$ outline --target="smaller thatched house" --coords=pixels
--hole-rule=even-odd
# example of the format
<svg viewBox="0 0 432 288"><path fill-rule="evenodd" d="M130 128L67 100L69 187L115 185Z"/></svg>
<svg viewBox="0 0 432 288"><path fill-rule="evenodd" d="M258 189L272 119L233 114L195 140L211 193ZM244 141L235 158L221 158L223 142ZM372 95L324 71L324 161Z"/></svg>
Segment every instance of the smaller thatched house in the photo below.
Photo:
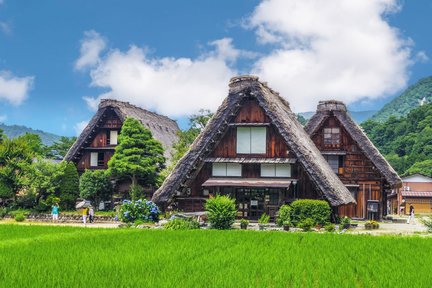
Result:
<svg viewBox="0 0 432 288"><path fill-rule="evenodd" d="M320 101L316 112L304 127L317 147L328 162L334 172L341 180L350 191L357 203L346 205L339 207L339 214L361 219L378 217L379 218L388 213L387 208L387 194L393 190L397 189L402 185L402 181L396 172L384 158L362 130L352 119L347 112L346 106L342 102L334 100L328 101Z"/></svg>
<svg viewBox="0 0 432 288"><path fill-rule="evenodd" d="M153 201L164 207L171 205L178 209L186 211L196 211L203 210L204 201L211 195L220 194L229 195L236 199L239 217L258 219L263 212L273 216L282 204L289 203L298 198L325 199L334 207L356 202L348 190L337 177L298 121L295 114L290 110L288 102L254 76L242 76L233 78L230 83L229 94L200 135L196 139L187 153L177 164L172 172L153 196Z"/></svg>
<svg viewBox="0 0 432 288"><path fill-rule="evenodd" d="M74 162L77 166L78 171L81 173L86 169L108 169L107 164L111 157L114 153L117 142L118 136L121 132L122 123L128 116L137 119L147 128L152 132L153 137L161 142L165 150L164 156L170 161L173 144L178 140L177 132L179 131L177 123L165 116L159 115L128 103L110 99L102 99L96 113L65 156L65 160Z"/></svg>

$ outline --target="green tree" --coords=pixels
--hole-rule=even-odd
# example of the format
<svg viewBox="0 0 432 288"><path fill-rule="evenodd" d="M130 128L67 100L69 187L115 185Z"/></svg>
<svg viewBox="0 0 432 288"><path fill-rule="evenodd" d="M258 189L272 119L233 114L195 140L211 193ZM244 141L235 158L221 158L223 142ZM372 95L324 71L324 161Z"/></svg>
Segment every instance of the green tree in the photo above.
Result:
<svg viewBox="0 0 432 288"><path fill-rule="evenodd" d="M0 145L0 181L3 183L3 187L10 187L8 188L3 188L7 191L11 190L14 196L18 193L23 186L26 174L30 167L33 158L33 154L27 143L25 139L19 138L13 139L5 139Z"/></svg>
<svg viewBox="0 0 432 288"><path fill-rule="evenodd" d="M432 159L428 159L430 160L426 160L419 162L414 163L406 172L407 175L411 175L417 173L419 173L426 176L432 177Z"/></svg>
<svg viewBox="0 0 432 288"><path fill-rule="evenodd" d="M153 138L151 132L142 125L138 120L128 117L124 122L122 128L114 154L108 163L108 170L110 175L118 178L127 177L132 181L131 190L137 189L139 180L143 181L146 185L156 185L159 173L165 168L165 159L163 155L164 150L160 142Z"/></svg>
<svg viewBox="0 0 432 288"><path fill-rule="evenodd" d="M303 127L307 122L306 118L303 116L299 114L297 114L297 119L300 123Z"/></svg>
<svg viewBox="0 0 432 288"><path fill-rule="evenodd" d="M71 146L73 145L77 138L75 137L66 137L62 136L60 139L50 146L46 147L46 151L45 154L47 158L64 158Z"/></svg>
<svg viewBox="0 0 432 288"><path fill-rule="evenodd" d="M61 183L67 162L53 163L42 159L38 159L31 165L31 169L28 170L26 179L25 184L28 188L29 191L33 192L36 196L36 202L38 203L42 200L46 200L50 196L58 196Z"/></svg>
<svg viewBox="0 0 432 288"><path fill-rule="evenodd" d="M362 123L362 127L372 141L395 169L399 174L404 174L419 170L426 169L423 162L432 158L432 104L427 104L410 111L406 117L399 118L391 117L385 122L381 123L369 120ZM417 163L422 163L418 169ZM414 165L415 169L411 169Z"/></svg>
<svg viewBox="0 0 432 288"><path fill-rule="evenodd" d="M34 157L35 156L43 156L44 145L42 143L41 139L39 135L30 133L27 133L17 138L27 143L27 145L31 151Z"/></svg>
<svg viewBox="0 0 432 288"><path fill-rule="evenodd" d="M199 113L191 115L189 118L189 127L187 130L178 132L179 139L177 143L175 143L173 147L174 149L172 160L173 167L177 162L189 149L191 145L200 133L205 127L213 115L209 110L201 109Z"/></svg>
<svg viewBox="0 0 432 288"><path fill-rule="evenodd" d="M11 186L7 183L4 179L0 178L0 203L3 204L5 200L9 199L14 197L14 193Z"/></svg>
<svg viewBox="0 0 432 288"><path fill-rule="evenodd" d="M4 140L5 136L3 133L4 132L1 128L0 131L0 143Z"/></svg>
<svg viewBox="0 0 432 288"><path fill-rule="evenodd" d="M66 209L73 209L75 206L75 202L79 195L79 176L75 164L72 162L67 162L64 172L61 178L60 185L60 192L61 206Z"/></svg>
<svg viewBox="0 0 432 288"><path fill-rule="evenodd" d="M194 141L200 133L205 127L213 115L209 110L202 109L196 114L194 114L189 117L189 128L186 130L177 132L179 139L173 146L173 150L171 154L171 164L162 171L158 180L158 184L161 185L164 180L169 174L177 163L184 155L187 152Z"/></svg>
<svg viewBox="0 0 432 288"><path fill-rule="evenodd" d="M113 188L111 183L110 178L106 171L100 170L91 171L93 170L87 170L80 176L80 197L84 199L88 199L92 201L97 205L101 201L110 200L113 192Z"/></svg>

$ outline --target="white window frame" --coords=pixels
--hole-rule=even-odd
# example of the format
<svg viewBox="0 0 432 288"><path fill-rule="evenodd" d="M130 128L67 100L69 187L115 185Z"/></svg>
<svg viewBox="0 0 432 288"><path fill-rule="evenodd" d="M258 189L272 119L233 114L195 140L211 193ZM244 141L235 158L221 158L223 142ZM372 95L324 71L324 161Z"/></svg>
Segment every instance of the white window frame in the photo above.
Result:
<svg viewBox="0 0 432 288"><path fill-rule="evenodd" d="M237 133L236 150L237 154L265 154L267 145L267 127L256 126L258 127L237 127Z"/></svg>
<svg viewBox="0 0 432 288"><path fill-rule="evenodd" d="M110 145L117 145L118 143L118 131L116 130L110 130Z"/></svg>
<svg viewBox="0 0 432 288"><path fill-rule="evenodd" d="M291 177L291 165L289 164L261 164L260 170L261 170L260 174L262 178L263 177L284 178L287 178Z"/></svg>
<svg viewBox="0 0 432 288"><path fill-rule="evenodd" d="M97 167L98 165L98 152L91 152L90 155L90 167Z"/></svg>
<svg viewBox="0 0 432 288"><path fill-rule="evenodd" d="M213 163L212 168L212 176L217 177L241 177L242 175L242 165L237 163Z"/></svg>

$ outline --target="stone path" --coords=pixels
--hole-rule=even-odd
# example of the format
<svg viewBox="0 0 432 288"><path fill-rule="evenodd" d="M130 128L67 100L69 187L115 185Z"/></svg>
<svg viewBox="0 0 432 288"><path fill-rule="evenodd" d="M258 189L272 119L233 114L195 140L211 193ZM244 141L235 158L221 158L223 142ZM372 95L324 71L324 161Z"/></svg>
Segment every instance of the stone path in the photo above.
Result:
<svg viewBox="0 0 432 288"><path fill-rule="evenodd" d="M387 235L408 235L423 234L427 232L427 228L422 224L421 224L419 219L416 219L416 224L396 223L386 223L380 222L380 228L375 230L365 230L363 223L359 223L357 228L351 229L343 233L356 234ZM17 222L11 219L9 220L0 220L0 224L36 225L59 226L85 227L88 228L118 228L121 222L92 223L85 225L81 223L61 223L39 222L32 222L28 221L22 222ZM247 230L258 230L258 223L250 223ZM266 230L282 230L281 228L274 225L270 225ZM235 223L233 227L239 229L239 223ZM295 228L293 230L300 230ZM159 226L154 228L160 228Z"/></svg>
<svg viewBox="0 0 432 288"><path fill-rule="evenodd" d="M41 222L32 222L28 221L24 222L17 222L14 220L0 220L0 225L3 224L10 224L27 225L31 226L32 225L36 225L57 226L69 226L76 227L97 228L119 228L117 227L121 224L120 222L116 223L111 222L109 223L89 223L85 225L82 223L61 223Z"/></svg>

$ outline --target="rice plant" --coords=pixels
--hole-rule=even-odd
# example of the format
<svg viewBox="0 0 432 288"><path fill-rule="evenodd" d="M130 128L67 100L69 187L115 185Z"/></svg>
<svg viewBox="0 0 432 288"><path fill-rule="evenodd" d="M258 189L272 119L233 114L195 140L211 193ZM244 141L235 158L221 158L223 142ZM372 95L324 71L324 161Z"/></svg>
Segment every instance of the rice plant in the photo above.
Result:
<svg viewBox="0 0 432 288"><path fill-rule="evenodd" d="M0 287L429 287L432 282L432 239L425 237L411 237L323 234L243 231L195 230L100 229L50 226L0 225Z"/></svg>

